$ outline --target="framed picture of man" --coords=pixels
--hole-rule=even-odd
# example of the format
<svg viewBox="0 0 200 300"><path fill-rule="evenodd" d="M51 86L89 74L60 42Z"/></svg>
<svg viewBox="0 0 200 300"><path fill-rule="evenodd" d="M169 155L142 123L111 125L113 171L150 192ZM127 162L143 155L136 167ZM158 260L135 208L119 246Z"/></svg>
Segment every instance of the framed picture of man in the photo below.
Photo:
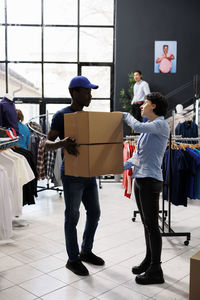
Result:
<svg viewBox="0 0 200 300"><path fill-rule="evenodd" d="M165 74L170 73L176 73L177 63L177 41L155 41L154 61L154 73L161 73Z"/></svg>

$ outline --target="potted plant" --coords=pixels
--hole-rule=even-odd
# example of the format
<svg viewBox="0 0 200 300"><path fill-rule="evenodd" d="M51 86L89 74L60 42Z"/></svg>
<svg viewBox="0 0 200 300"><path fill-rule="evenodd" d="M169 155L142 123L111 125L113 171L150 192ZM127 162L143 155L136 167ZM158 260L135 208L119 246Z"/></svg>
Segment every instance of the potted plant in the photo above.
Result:
<svg viewBox="0 0 200 300"><path fill-rule="evenodd" d="M133 98L133 87L135 83L134 77L134 73L132 72L128 74L128 87L127 92L123 87L120 92L120 102L122 107L124 111L129 112L131 113L132 111L131 102Z"/></svg>

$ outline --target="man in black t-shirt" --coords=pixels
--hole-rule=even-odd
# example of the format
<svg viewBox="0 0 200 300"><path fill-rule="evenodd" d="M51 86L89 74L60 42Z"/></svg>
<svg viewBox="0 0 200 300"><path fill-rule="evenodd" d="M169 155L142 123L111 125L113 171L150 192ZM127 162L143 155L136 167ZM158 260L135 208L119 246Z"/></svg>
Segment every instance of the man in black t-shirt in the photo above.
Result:
<svg viewBox="0 0 200 300"><path fill-rule="evenodd" d="M104 260L92 253L93 242L96 229L97 228L100 215L100 209L97 185L95 177L89 177L89 178L69 176L64 174L64 158L63 160L61 170L61 176L63 184L65 203L65 236L67 253L69 258L66 265L67 268L76 274L84 276L89 275L89 272L82 262L82 261L97 265L104 265ZM64 114L82 111L84 106L88 107L91 101L91 89L97 89L99 86L91 84L87 78L83 76L76 76L71 81L69 85L69 90L72 100L71 105L57 112L53 117L51 126L45 146L46 150L54 150L62 147L66 149L70 155L78 155L77 145L75 140L70 137L64 137ZM80 253L77 238L77 231L76 227L79 219L80 207L81 201L86 209L86 223ZM55 141L58 136L60 140L55 142Z"/></svg>

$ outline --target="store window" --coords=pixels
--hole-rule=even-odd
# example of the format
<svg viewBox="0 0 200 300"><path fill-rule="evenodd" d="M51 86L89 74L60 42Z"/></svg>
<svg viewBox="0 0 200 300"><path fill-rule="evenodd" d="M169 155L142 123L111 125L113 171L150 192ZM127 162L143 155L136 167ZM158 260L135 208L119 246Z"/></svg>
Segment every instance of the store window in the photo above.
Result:
<svg viewBox="0 0 200 300"><path fill-rule="evenodd" d="M55 104L53 113L57 110L58 105L65 105L70 103L70 95L68 90L68 86L71 78L77 75L85 75L93 82L99 85L99 90L92 91L93 99L89 109L97 111L109 111L112 107L113 96L114 32L114 10L115 0L17 0L5 0L0 2L0 99L7 92L13 96L15 100L26 105L26 111L30 108L30 115L37 112L33 107L39 108L39 113L42 114L46 113L47 108Z"/></svg>
<svg viewBox="0 0 200 300"><path fill-rule="evenodd" d="M77 65L75 64L46 64L45 62L44 67L44 93L45 97L54 98L52 97L59 98L57 97L62 98L70 97L68 89L68 85L71 78L77 75Z"/></svg>
<svg viewBox="0 0 200 300"><path fill-rule="evenodd" d="M85 77L91 78L93 82L99 86L99 88L95 90L96 89L92 90L92 94L93 98L110 98L110 87L111 81L110 83L111 77L110 79L111 73L110 67L102 66L83 66L82 69L82 75L87 76Z"/></svg>
<svg viewBox="0 0 200 300"><path fill-rule="evenodd" d="M77 28L70 28L50 27L46 27L48 28L44 28L44 61L70 62L74 62L77 61Z"/></svg>
<svg viewBox="0 0 200 300"><path fill-rule="evenodd" d="M89 111L104 112L110 112L110 102L111 101L102 99L100 100L92 100L89 107L84 108L85 111Z"/></svg>
<svg viewBox="0 0 200 300"><path fill-rule="evenodd" d="M50 126L53 115L54 113L55 115L55 112L64 108L65 106L66 108L66 104L62 103L64 104L47 104L46 107L47 117L49 126Z"/></svg>
<svg viewBox="0 0 200 300"><path fill-rule="evenodd" d="M21 64L11 63L9 64L8 65L8 81L10 89L9 90L13 97L17 96L24 97L33 97L33 98L42 96L41 85L41 64L25 63Z"/></svg>
<svg viewBox="0 0 200 300"><path fill-rule="evenodd" d="M20 109L22 112L24 116L24 120L23 122L24 124L29 123L30 119L31 120L39 124L40 123L39 119L40 121L39 114L40 116L39 109L39 104L21 104L15 103L16 109ZM33 117L34 115L34 119Z"/></svg>
<svg viewBox="0 0 200 300"><path fill-rule="evenodd" d="M8 52L8 60L13 61L40 61L41 59L41 28L37 27L14 26L13 26L9 27L8 28L8 42L7 46Z"/></svg>
<svg viewBox="0 0 200 300"><path fill-rule="evenodd" d="M68 25L77 25L78 23L78 17L77 19L78 13L77 15L78 9L78 1L74 0L44 0L44 23L45 25L49 24Z"/></svg>
<svg viewBox="0 0 200 300"><path fill-rule="evenodd" d="M1 63L0 64L0 95L4 95L6 92L6 87L5 82L6 84L5 69L5 64Z"/></svg>
<svg viewBox="0 0 200 300"><path fill-rule="evenodd" d="M0 1L0 24L5 22L4 5L4 2L2 1Z"/></svg>
<svg viewBox="0 0 200 300"><path fill-rule="evenodd" d="M7 21L8 23L17 24L41 24L41 0L14 0L8 0L6 1L7 7Z"/></svg>
<svg viewBox="0 0 200 300"><path fill-rule="evenodd" d="M5 27L3 26L1 27L0 28L0 46L1 44L0 49L0 60L4 61L5 59Z"/></svg>
<svg viewBox="0 0 200 300"><path fill-rule="evenodd" d="M113 29L109 28L81 28L80 31L80 61L89 62L112 62L113 58ZM88 45L92 45L89 48Z"/></svg>
<svg viewBox="0 0 200 300"><path fill-rule="evenodd" d="M114 9L113 1L105 0L92 0L94 1L88 0L83 0L85 1L80 1L80 24L83 25L95 25L93 24L100 25L113 25Z"/></svg>

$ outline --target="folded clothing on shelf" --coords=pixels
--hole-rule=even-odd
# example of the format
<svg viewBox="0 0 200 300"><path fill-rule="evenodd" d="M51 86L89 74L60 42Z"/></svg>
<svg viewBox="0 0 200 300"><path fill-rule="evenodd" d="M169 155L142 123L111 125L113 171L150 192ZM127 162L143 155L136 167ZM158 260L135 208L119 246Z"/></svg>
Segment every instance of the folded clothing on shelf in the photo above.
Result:
<svg viewBox="0 0 200 300"><path fill-rule="evenodd" d="M6 128L0 127L0 141L4 142L6 141L10 141L16 139L17 137L16 130L15 132L14 128Z"/></svg>

